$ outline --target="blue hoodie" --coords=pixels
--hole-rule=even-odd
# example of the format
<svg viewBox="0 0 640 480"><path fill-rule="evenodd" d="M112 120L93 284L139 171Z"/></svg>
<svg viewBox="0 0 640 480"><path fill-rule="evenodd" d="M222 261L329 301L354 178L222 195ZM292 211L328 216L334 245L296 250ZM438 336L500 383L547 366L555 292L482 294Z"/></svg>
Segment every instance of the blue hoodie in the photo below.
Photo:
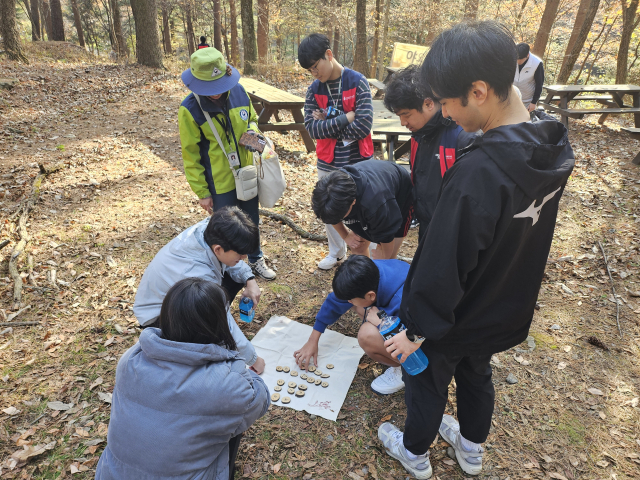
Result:
<svg viewBox="0 0 640 480"><path fill-rule="evenodd" d="M266 413L270 403L269 392L261 378L246 368L238 353L213 344L197 344L174 342L162 338L159 328L147 328L141 333L139 341L122 356L117 366L115 387L113 393L107 445L98 464L95 479L100 480L132 479L141 480L217 480L229 478L229 440L245 431L260 417Z"/></svg>
<svg viewBox="0 0 640 480"><path fill-rule="evenodd" d="M397 315L401 304L403 287L410 267L406 262L394 259L392 260L373 260L380 273L380 278L375 306L379 309L384 311L389 315ZM332 291L322 305L316 317L316 319L313 329L323 333L328 326L334 323L354 305L347 301L339 300Z"/></svg>

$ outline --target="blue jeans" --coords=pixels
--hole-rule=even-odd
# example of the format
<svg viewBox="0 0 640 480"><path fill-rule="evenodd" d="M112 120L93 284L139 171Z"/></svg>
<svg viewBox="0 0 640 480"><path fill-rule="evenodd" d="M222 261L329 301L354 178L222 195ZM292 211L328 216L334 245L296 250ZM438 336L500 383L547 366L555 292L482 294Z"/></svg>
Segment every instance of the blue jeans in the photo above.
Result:
<svg viewBox="0 0 640 480"><path fill-rule="evenodd" d="M259 200L258 196L248 201L241 201L237 199L236 191L235 190L222 194L213 194L212 197L214 211L227 206L237 206L247 214L255 224L257 226L259 226ZM250 263L254 263L263 256L259 243L258 249L247 256Z"/></svg>

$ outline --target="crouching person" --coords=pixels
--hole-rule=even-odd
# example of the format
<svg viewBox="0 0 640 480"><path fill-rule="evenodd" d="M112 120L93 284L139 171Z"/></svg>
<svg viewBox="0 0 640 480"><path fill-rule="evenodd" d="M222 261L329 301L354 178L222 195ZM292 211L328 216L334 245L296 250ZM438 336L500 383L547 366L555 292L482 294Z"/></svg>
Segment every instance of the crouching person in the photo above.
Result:
<svg viewBox="0 0 640 480"><path fill-rule="evenodd" d="M165 296L159 320L159 328L148 328L143 331L138 342L123 355L118 363L113 394L107 445L97 466L96 480L121 479L233 479L233 469L241 436L255 421L266 413L270 403L268 389L260 377L246 367L241 359L227 322L225 290L212 282L196 278L187 278L174 285Z"/></svg>
<svg viewBox="0 0 640 480"><path fill-rule="evenodd" d="M393 259L385 260L373 260L363 255L351 255L336 271L332 285L333 291L327 296L318 313L310 338L305 345L294 353L297 364L305 370L310 363L317 364L319 338L327 327L333 324L350 309L354 310L362 321L358 334L358 343L370 358L389 367L384 374L379 376L372 382L371 387L378 394L392 394L404 388L400 364L385 350L383 338L379 332L378 327L380 320L377 314L382 309L389 315L397 315L400 307L405 280L409 271L409 265L402 261Z"/></svg>
<svg viewBox="0 0 640 480"><path fill-rule="evenodd" d="M218 210L210 217L188 228L161 249L148 266L142 278L136 294L133 311L140 324L145 327L158 327L158 317L167 291L175 284L185 278L200 278L214 282L226 289L230 303L244 285L243 295L252 299L254 306L258 305L261 292L250 267L244 261L248 253L256 249L259 243L258 227L254 224L247 214L237 207L225 207ZM265 364L263 359L257 356L255 350L235 322L231 314L227 313L228 325L239 351L241 357L258 375L263 372Z"/></svg>

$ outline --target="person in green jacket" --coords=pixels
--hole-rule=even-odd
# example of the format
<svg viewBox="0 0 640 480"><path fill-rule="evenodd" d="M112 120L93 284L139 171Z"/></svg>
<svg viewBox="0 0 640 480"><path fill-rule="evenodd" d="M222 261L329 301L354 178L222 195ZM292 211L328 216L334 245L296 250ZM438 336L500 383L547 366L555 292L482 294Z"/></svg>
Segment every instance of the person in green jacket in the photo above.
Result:
<svg viewBox="0 0 640 480"><path fill-rule="evenodd" d="M178 115L180 136L184 168L187 180L199 200L201 207L210 213L226 206L237 206L248 214L255 224L259 225L259 201L257 196L249 201L238 200L229 160L218 143L203 112L208 112L227 153L238 168L253 164L253 150L240 145L238 141L245 132L261 135L257 125L257 115L245 90L239 82L240 76L238 71L226 63L221 52L214 48L205 48L192 53L190 67L182 73L182 81L191 92L182 102ZM275 280L276 272L266 266L260 246L256 251L248 255L249 263L255 275L267 280Z"/></svg>

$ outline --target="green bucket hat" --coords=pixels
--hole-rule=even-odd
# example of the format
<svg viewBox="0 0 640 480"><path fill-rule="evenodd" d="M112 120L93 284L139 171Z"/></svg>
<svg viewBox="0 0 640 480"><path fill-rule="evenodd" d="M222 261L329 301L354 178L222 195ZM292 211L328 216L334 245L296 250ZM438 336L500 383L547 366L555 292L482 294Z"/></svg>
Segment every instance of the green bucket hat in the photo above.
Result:
<svg viewBox="0 0 640 480"><path fill-rule="evenodd" d="M218 95L226 92L230 90L239 82L240 76L239 72L234 68L227 64L221 52L212 47L199 49L191 55L190 68L183 72L181 78L186 87L196 94L206 96Z"/></svg>

